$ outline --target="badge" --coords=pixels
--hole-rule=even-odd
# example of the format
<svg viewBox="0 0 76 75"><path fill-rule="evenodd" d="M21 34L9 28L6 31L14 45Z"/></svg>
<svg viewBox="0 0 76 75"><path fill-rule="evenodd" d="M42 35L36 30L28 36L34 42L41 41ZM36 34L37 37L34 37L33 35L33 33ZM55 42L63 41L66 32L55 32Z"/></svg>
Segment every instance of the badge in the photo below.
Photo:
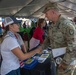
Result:
<svg viewBox="0 0 76 75"><path fill-rule="evenodd" d="M57 57L56 59L56 63L59 64L61 63L62 59L61 57Z"/></svg>
<svg viewBox="0 0 76 75"><path fill-rule="evenodd" d="M74 34L74 30L70 29L69 32L70 35L73 35Z"/></svg>

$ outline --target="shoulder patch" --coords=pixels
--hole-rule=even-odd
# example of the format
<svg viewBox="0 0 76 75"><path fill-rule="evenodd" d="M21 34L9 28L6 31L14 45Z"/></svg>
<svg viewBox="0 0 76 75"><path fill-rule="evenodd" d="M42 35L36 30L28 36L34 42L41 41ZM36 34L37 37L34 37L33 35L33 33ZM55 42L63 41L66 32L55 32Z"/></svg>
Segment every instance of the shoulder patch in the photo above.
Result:
<svg viewBox="0 0 76 75"><path fill-rule="evenodd" d="M70 29L69 32L70 35L73 35L74 34L74 30Z"/></svg>

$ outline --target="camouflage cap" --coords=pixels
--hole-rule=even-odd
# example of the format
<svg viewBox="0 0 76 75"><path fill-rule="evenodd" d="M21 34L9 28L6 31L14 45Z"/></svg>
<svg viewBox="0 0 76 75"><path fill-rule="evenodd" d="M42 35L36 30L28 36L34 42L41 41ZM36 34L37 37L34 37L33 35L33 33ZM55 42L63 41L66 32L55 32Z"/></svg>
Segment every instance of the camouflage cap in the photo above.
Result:
<svg viewBox="0 0 76 75"><path fill-rule="evenodd" d="M59 10L58 5L57 7L57 3L52 3L50 2L46 4L44 9L43 12L44 13L51 9Z"/></svg>

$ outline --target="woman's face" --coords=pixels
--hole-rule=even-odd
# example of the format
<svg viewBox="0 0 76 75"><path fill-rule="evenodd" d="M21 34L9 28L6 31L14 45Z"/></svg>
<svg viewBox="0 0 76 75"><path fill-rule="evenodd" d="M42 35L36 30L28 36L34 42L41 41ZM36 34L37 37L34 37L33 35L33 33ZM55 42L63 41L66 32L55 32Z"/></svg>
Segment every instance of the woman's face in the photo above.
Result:
<svg viewBox="0 0 76 75"><path fill-rule="evenodd" d="M9 25L10 26L10 30L12 30L14 32L19 32L20 30L20 25L17 23L13 23L15 24Z"/></svg>
<svg viewBox="0 0 76 75"><path fill-rule="evenodd" d="M47 24L45 23L47 22L43 21L42 26L43 27Z"/></svg>

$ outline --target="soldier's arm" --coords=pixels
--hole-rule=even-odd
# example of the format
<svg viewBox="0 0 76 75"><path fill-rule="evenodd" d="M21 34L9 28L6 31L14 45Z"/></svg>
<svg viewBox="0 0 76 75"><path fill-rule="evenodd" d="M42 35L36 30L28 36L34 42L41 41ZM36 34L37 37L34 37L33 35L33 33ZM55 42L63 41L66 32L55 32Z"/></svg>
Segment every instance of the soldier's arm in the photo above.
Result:
<svg viewBox="0 0 76 75"><path fill-rule="evenodd" d="M41 45L43 49L46 49L50 44L49 36L47 36L44 41L42 45Z"/></svg>
<svg viewBox="0 0 76 75"><path fill-rule="evenodd" d="M65 34L67 46L67 51L72 51L76 49L76 33L75 26L71 23L67 23L66 34Z"/></svg>

